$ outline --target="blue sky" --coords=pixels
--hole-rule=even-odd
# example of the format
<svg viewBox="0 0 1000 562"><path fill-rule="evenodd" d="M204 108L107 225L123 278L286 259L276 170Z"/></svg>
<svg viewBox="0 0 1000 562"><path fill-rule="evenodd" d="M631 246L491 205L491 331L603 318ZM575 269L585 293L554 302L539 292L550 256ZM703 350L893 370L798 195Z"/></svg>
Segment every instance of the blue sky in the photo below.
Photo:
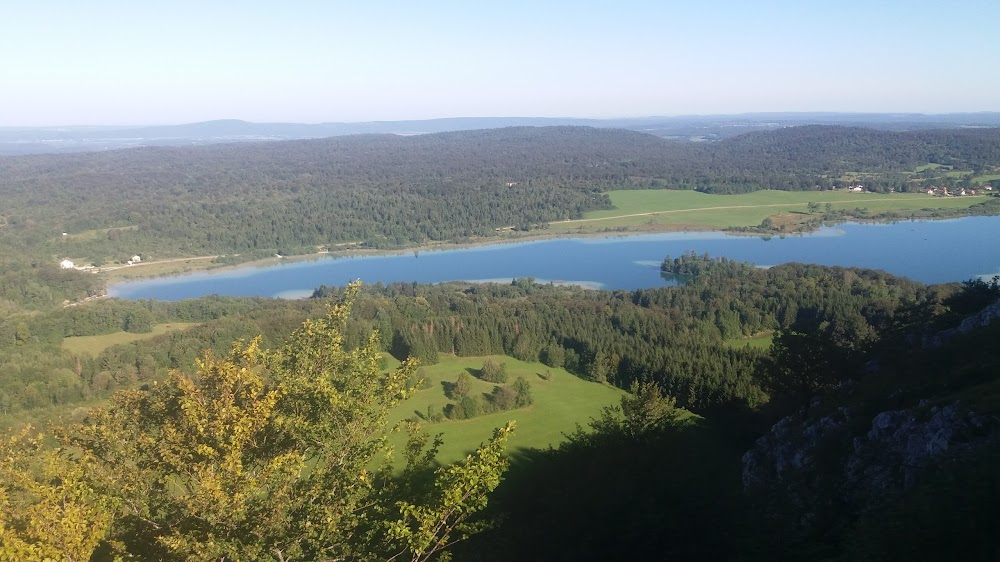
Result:
<svg viewBox="0 0 1000 562"><path fill-rule="evenodd" d="M0 126L178 123L227 118L261 121L305 122L413 119L460 116L543 116L612 117L779 111L951 112L1000 110L1000 40L995 31L1000 9L999 1L697 1L559 1L449 2L209 0L191 1L14 0L0 5Z"/></svg>

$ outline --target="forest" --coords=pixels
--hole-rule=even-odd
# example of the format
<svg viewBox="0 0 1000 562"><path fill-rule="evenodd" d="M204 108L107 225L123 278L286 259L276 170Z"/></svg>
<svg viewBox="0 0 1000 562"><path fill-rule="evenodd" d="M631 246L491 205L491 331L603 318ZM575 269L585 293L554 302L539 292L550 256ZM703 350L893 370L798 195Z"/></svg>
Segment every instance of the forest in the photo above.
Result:
<svg viewBox="0 0 1000 562"><path fill-rule="evenodd" d="M0 311L40 310L102 294L103 281L92 275L57 270L57 263L67 257L79 264L123 264L135 254L147 261L173 257L212 256L220 266L271 257L309 254L323 248L373 249L410 247L427 243L495 240L499 229L546 229L550 222L579 217L585 212L611 208L608 189L684 189L723 194L769 189L812 190L847 186L859 181L873 191L909 191L937 184L976 185L995 174L1000 157L1000 133L995 129L936 129L900 132L836 126L803 126L746 134L715 143L680 143L633 131L579 127L520 127L411 136L363 135L312 140L187 147L154 147L93 153L0 157ZM995 212L991 205L979 205L968 212Z"/></svg>
<svg viewBox="0 0 1000 562"><path fill-rule="evenodd" d="M540 225L611 206L604 192L615 189L695 189L711 193L734 193L765 189L814 190L849 184L844 174L859 174L870 190L921 188L901 174L931 163L940 167L923 171L929 183L950 169L984 173L1000 162L1000 132L993 128L896 132L832 126L806 126L746 134L713 144L679 143L636 132L580 127L513 128L411 136L363 135L313 140L174 148L157 147L82 154L43 155L0 158L0 237L5 261L23 262L26 257L51 263L56 255L107 264L135 254L152 257L237 254L264 256L310 252L323 245L358 242L369 248L390 248L443 240L457 241L494 235L497 227Z"/></svg>
<svg viewBox="0 0 1000 562"><path fill-rule="evenodd" d="M926 286L881 272L791 264L763 270L744 263L690 255L664 260L665 272L690 278L685 286L614 292L542 285L523 278L510 285L402 284L369 287L358 296L344 336L349 346L360 346L371 331L380 333L380 349L402 360L412 355L426 364L435 362L439 353L473 356L497 354L564 368L588 379L628 388L634 382L655 381L684 407L700 412L719 407L760 405L767 397L753 373L760 351L723 346L725 341L805 323L823 324L826 335L846 349L863 349L874 342L876 332L892 329L899 308L936 302L951 290L948 286ZM340 290L321 286L307 302L217 297L175 302L110 300L26 317L13 316L0 323L0 360L4 361L0 410L76 403L164 375L166 369L190 366L205 347L224 353L231 342L248 334L260 334L267 345L283 340L304 319L322 312L324 298ZM59 348L63 338L121 331L148 332L152 325L170 321L205 323L198 327L134 344L111 347L95 357L73 357Z"/></svg>
<svg viewBox="0 0 1000 562"><path fill-rule="evenodd" d="M794 502L768 507L769 495L740 490L738 458L780 417L809 423L841 407L869 413L974 391L986 397L966 406L988 416L999 359L995 325L935 347L919 343L946 331L1000 298L998 281L928 286L876 271L794 264L762 269L738 262L691 254L663 259L663 273L684 277L686 284L659 289L609 292L543 285L524 278L507 285L401 284L346 289L321 287L304 302L214 297L174 303L107 301L9 320L0 325L2 409L42 424L58 410L65 416L53 435L86 456L62 456L24 430L2 438L3 499L16 507L0 520L0 550L10 558L60 547L38 531L40 513L60 500L78 511L53 511L61 535L98 561L121 555L152 559L321 559L335 552L345 559L385 559L400 551L415 560L433 558L439 534L412 538L429 521L470 539L449 549L455 560L551 559L564 552L580 559L698 554L710 560L850 560L862 553L887 561L900 552L891 533L955 531L945 511L922 520L951 496L934 463L957 463L956 475L988 467L992 446L929 461L921 487L895 489L877 502L829 507L820 522L803 523ZM376 509L355 511L336 501L313 513L295 494L339 486L345 472L372 464L383 438L370 426L347 445L336 428L295 405L331 399L323 393L351 393L342 415L378 425L394 394L417 384L411 362L388 374L372 375L382 352L432 365L441 354L503 355L567 369L583 379L632 391L556 449L517 452L509 468L499 460L506 428L465 463L435 467L432 441L413 433L404 472L371 473L372 484L344 500ZM65 337L129 330L142 332L165 320L200 322L197 327L107 349L95 357L72 355L58 346ZM287 480L287 462L333 463L333 453L301 448L321 433L356 457L307 481ZM455 512L430 490L474 485L471 470L490 475ZM996 473L977 486L966 507L985 517L995 512L988 489ZM764 331L776 334L770 351L726 344ZM330 516L341 525L333 536L290 524ZM228 424L244 424L252 440L235 442L207 438L233 431ZM42 462L64 485L32 475L32 462ZM207 507L243 485L260 491ZM823 501L835 486L815 481L808 488ZM127 475L114 469L128 458L145 459ZM276 494L285 498L276 512L260 503ZM880 512L903 528L870 522ZM895 513L907 502L921 502L915 512ZM680 407L699 415L696 419L676 417ZM93 534L72 535L81 520ZM960 535L989 549L988 538ZM882 526L886 535L871 535L866 525ZM271 434L278 449L258 446ZM495 377L503 365L483 365ZM197 424L214 424L201 438ZM175 481L166 491L150 484ZM293 418L294 426L272 425Z"/></svg>
<svg viewBox="0 0 1000 562"><path fill-rule="evenodd" d="M94 276L56 270L59 261L68 258L79 264L123 264L134 254L147 261L176 257L208 256L221 265L272 257L310 254L324 248L383 249L446 241L456 243L497 239L497 229L546 229L550 222L581 217L585 212L612 208L606 191L618 189L680 189L722 194L768 189L819 190L863 182L870 191L911 191L935 184L976 184L995 173L1000 157L1000 131L991 128L939 129L898 132L835 126L803 126L746 134L714 143L680 143L633 131L579 127L519 127L410 136L362 135L310 140L185 147L153 147L93 153L0 157L0 311L39 310L101 294L103 282ZM968 212L995 212L990 205L979 205Z"/></svg>

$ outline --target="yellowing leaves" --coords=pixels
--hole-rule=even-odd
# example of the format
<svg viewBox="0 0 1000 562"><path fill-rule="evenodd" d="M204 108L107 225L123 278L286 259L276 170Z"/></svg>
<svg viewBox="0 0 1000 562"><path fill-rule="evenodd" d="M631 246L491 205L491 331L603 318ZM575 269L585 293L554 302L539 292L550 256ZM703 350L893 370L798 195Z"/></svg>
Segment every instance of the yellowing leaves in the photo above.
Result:
<svg viewBox="0 0 1000 562"><path fill-rule="evenodd" d="M28 427L20 432L0 437L0 561L56 560L88 560L109 529L112 518L107 505L85 482L81 463L74 461L62 451L43 448L39 435L32 435L32 428Z"/></svg>
<svg viewBox="0 0 1000 562"><path fill-rule="evenodd" d="M373 335L366 346L352 351L343 350L343 329L357 285L350 286L344 301L330 307L326 317L305 322L278 350L262 350L259 339L234 344L227 357L204 354L192 374L173 372L166 383L116 394L105 408L95 410L86 422L60 432L60 439L78 453L72 456L45 449L31 433L12 435L0 444L0 560L66 559L85 560L103 539L119 554L140 559L235 560L311 560L406 555L421 561L450 543L465 517L485 506L485 496L496 486L507 463L501 452L512 425L503 428L463 464L438 470L436 491L429 497L407 498L406 489L391 477L387 441L388 412L413 390L406 385L417 365L411 359L389 374L380 371L378 337ZM439 441L419 461L429 466ZM384 465L372 471L384 455ZM385 518L400 520L386 525Z"/></svg>

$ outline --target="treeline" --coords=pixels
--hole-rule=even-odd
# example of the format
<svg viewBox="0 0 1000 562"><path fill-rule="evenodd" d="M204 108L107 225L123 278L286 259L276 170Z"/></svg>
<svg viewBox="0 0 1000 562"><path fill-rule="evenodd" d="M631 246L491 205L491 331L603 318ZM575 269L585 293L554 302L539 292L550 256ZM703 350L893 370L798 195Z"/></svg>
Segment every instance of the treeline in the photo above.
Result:
<svg viewBox="0 0 1000 562"><path fill-rule="evenodd" d="M826 189L844 184L843 174L873 174L865 183L867 188L907 190L914 186L903 173L928 162L970 170L983 170L1000 163L1000 129L935 130L891 132L849 127L808 126L753 133L712 144L678 143L637 132L580 127L514 128L413 136L363 135L316 140L174 148L161 147L96 153L0 158L0 196L5 201L0 222L0 245L7 249L0 258L16 261L25 255L54 259L55 255L104 262L138 253L153 258L171 255L234 254L246 255L301 254L326 244L357 243L374 248L397 247L433 240L458 240L495 235L495 227L529 227L611 207L606 190L644 188L695 189L718 194L767 189L800 190Z"/></svg>
<svg viewBox="0 0 1000 562"><path fill-rule="evenodd" d="M528 278L508 284L374 285L357 297L344 337L350 347L362 346L371 330L381 333L380 347L401 359L411 355L433 364L441 352L469 356L504 355L566 369L582 377L627 388L635 381L655 382L681 406L701 412L732 405L757 406L768 398L756 374L763 351L732 345L742 337L802 325L820 326L833 345L848 352L866 350L884 334L947 310L943 302L956 286L927 286L878 271L790 264L764 270L731 260L689 255L666 260L665 269L687 277L683 286L631 291L598 291L536 284ZM325 298L340 290L322 287L306 302L214 297L174 303L111 300L49 313L14 317L0 323L0 386L5 410L71 403L163 377L169 368L186 368L206 348L224 352L231 341L261 333L265 346L281 340L304 318L323 314ZM96 357L73 356L59 347L63 337L127 330L142 331L157 323L173 321L202 322L200 326L106 349Z"/></svg>
<svg viewBox="0 0 1000 562"><path fill-rule="evenodd" d="M3 256L0 256L0 300L0 312L4 311L35 310L52 308L61 304L65 301L75 301L100 294L103 290L103 281L94 275L73 270L60 269L55 263L39 263L37 260L25 263L11 262L4 263Z"/></svg>
<svg viewBox="0 0 1000 562"><path fill-rule="evenodd" d="M938 303L954 289L930 287L877 271L790 264L764 270L730 260L686 255L687 271L696 272L683 287L611 292L537 285L530 280L518 280L510 285L465 286L397 284L378 289L358 301L354 312L359 334L372 327L392 336L386 347L397 357L412 355L433 363L441 352L469 355L503 354L566 369L590 380L607 381L627 389L634 381L655 381L683 407L699 411L732 404L756 405L767 399L754 373L761 351L724 345L726 341L800 323L823 323L835 345L859 350L874 344L881 331L897 329L909 310L945 309ZM323 287L314 296L321 297L337 292Z"/></svg>
<svg viewBox="0 0 1000 562"><path fill-rule="evenodd" d="M256 334L265 334L264 342L269 345L287 336L307 315L306 308L297 302L247 298L207 297L201 299L177 302L104 300L42 314L9 316L0 322L0 415L47 407L63 407L89 400L107 397L117 389L130 388L164 378L169 369L188 369L206 348L225 355L232 342ZM203 324L134 344L117 345L95 354L73 354L60 347L64 337L106 334L122 331L148 332L154 324L165 322L190 322ZM322 313L322 307L311 306L317 315Z"/></svg>

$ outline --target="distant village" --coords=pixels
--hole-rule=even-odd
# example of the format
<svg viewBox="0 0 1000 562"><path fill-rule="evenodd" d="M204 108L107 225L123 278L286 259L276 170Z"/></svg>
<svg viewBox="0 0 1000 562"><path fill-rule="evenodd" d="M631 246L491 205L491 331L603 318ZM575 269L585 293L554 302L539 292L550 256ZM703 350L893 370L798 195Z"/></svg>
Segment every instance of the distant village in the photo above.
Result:
<svg viewBox="0 0 1000 562"><path fill-rule="evenodd" d="M931 185L926 189L925 193L929 195L950 197L953 196L970 196L977 195L981 189L982 192L992 192L994 188L990 185L985 185L979 188L954 188L950 189L944 185L940 186ZM860 184L846 186L844 189L851 192L865 193L869 191ZM895 189L891 189L890 192L895 192Z"/></svg>
<svg viewBox="0 0 1000 562"><path fill-rule="evenodd" d="M926 189L926 194L937 196L956 196L977 195L978 191L977 189L968 188L954 188L950 191L946 186L937 186L931 185ZM980 188L983 192L989 192L993 191L993 187L990 185L985 185Z"/></svg>
<svg viewBox="0 0 1000 562"><path fill-rule="evenodd" d="M61 269L74 269L80 271L85 271L98 272L101 268L92 263L85 265L76 265L71 259L64 259L58 263ZM132 256L126 261L125 266L129 266L140 263L142 261L141 256L137 254Z"/></svg>

